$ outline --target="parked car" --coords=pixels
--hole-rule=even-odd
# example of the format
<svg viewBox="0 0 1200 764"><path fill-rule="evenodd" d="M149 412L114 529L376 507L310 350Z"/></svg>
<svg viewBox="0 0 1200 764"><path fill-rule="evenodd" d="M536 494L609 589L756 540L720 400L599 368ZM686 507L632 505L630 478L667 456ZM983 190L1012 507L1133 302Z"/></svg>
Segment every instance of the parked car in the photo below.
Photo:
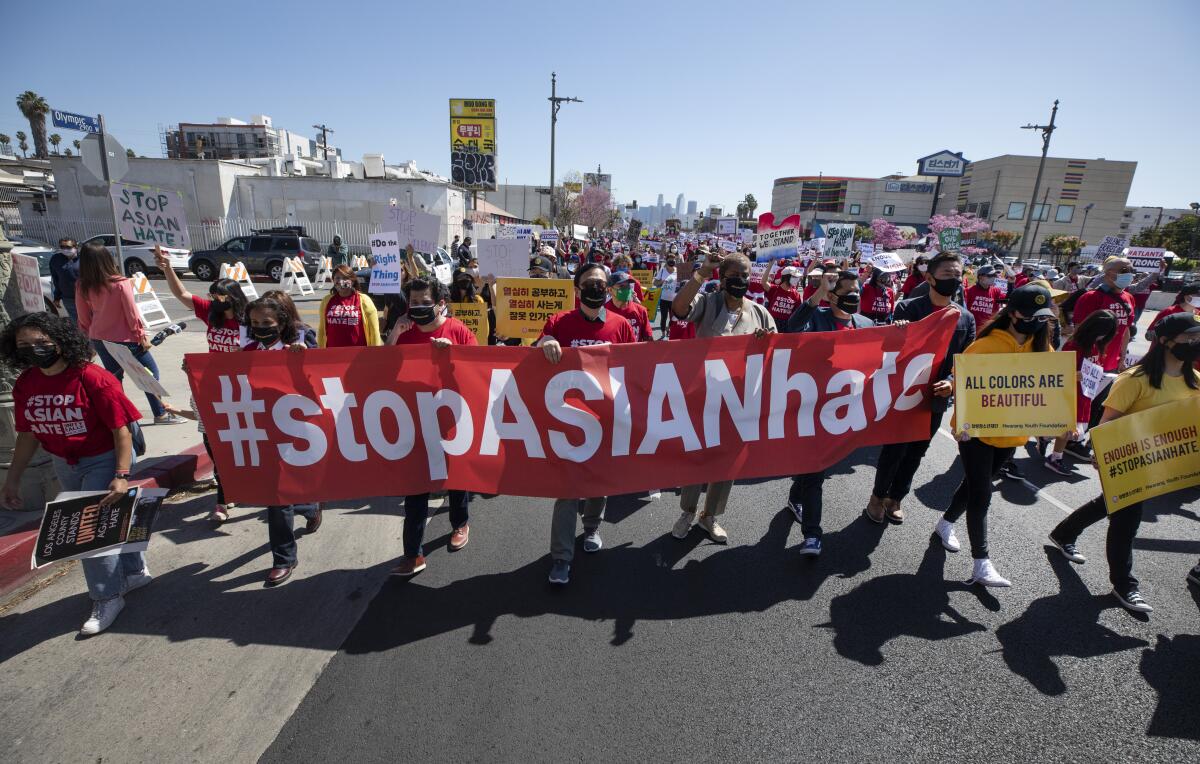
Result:
<svg viewBox="0 0 1200 764"><path fill-rule="evenodd" d="M306 236L302 227L291 227L256 231L252 235L235 237L225 242L214 250L193 251L189 264L190 271L201 281L215 280L222 264L243 263L251 274L264 274L277 283L282 275L283 259L300 256L310 276L314 275L324 251L317 240Z"/></svg>
<svg viewBox="0 0 1200 764"><path fill-rule="evenodd" d="M446 286L451 285L455 266L455 261L445 249L440 248L432 255L418 252L414 255L421 259L432 271L435 277ZM359 278L362 292L370 293L370 284L371 268L357 269L356 274Z"/></svg>
<svg viewBox="0 0 1200 764"><path fill-rule="evenodd" d="M154 245L132 240L122 237L121 241L123 257L122 270L128 277L137 272L157 272L154 255ZM189 250L179 248L163 247L170 260L172 269L179 275L188 270ZM116 256L116 235L105 234L92 237L79 243L81 247L87 244L101 244Z"/></svg>

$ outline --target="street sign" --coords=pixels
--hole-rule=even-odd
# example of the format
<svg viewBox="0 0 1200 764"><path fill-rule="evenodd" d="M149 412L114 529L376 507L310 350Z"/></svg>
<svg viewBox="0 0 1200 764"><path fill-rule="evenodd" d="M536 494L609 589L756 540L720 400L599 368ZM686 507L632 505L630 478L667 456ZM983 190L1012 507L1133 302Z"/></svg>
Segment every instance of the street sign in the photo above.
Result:
<svg viewBox="0 0 1200 764"><path fill-rule="evenodd" d="M108 156L108 166L109 176L106 180L115 181L120 181L129 171L126 151L112 135L106 135L105 140ZM105 180L101 159L100 142L100 135L92 134L84 138L81 144L80 152L83 164L95 177L101 180Z"/></svg>
<svg viewBox="0 0 1200 764"><path fill-rule="evenodd" d="M918 159L918 174L928 176L953 177L960 177L964 175L966 167L969 161L964 159L961 152L957 153L944 150Z"/></svg>
<svg viewBox="0 0 1200 764"><path fill-rule="evenodd" d="M72 113L54 109L51 113L53 126L58 128L76 130L96 134L100 133L100 125L97 117Z"/></svg>

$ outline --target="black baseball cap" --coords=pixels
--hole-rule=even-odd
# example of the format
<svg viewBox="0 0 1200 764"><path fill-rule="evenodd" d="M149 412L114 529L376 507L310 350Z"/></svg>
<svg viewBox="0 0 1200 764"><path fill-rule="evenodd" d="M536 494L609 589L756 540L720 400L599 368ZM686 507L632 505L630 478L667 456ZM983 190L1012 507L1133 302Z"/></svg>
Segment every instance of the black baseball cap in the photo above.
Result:
<svg viewBox="0 0 1200 764"><path fill-rule="evenodd" d="M550 273L555 270L553 263L547 258L539 255L531 258L528 270L540 269Z"/></svg>
<svg viewBox="0 0 1200 764"><path fill-rule="evenodd" d="M989 265L984 265L979 268L976 273L976 277L990 277L996 275L996 271L994 267Z"/></svg>
<svg viewBox="0 0 1200 764"><path fill-rule="evenodd" d="M1048 289L1035 284L1027 284L1008 293L1008 307L1028 318L1044 317L1053 317L1052 298Z"/></svg>
<svg viewBox="0 0 1200 764"><path fill-rule="evenodd" d="M1200 334L1200 316L1190 312L1183 312L1170 315L1160 321L1154 329L1155 337L1159 339L1173 339L1182 334Z"/></svg>
<svg viewBox="0 0 1200 764"><path fill-rule="evenodd" d="M615 287L635 281L635 280L630 273L622 271L615 271L610 276L608 281L609 287Z"/></svg>

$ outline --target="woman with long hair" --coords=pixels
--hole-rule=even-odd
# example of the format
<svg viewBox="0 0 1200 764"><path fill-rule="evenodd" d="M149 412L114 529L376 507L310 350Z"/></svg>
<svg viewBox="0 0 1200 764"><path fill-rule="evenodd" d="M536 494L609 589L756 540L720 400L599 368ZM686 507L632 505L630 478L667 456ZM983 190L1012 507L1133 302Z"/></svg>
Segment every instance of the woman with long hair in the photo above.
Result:
<svg viewBox="0 0 1200 764"><path fill-rule="evenodd" d="M1086 360L1098 366L1108 344L1116 334L1117 322L1116 315L1104 309L1091 314L1076 328L1074 334L1063 346L1062 351L1076 353L1077 405L1077 424L1078 434L1060 436L1054 440L1054 450L1046 456L1045 467L1059 475L1068 476L1074 473L1063 461L1063 455L1072 436L1077 437L1090 421L1092 399L1084 395L1080 379L1080 373ZM1039 438L1039 445L1043 445L1048 439Z"/></svg>
<svg viewBox="0 0 1200 764"><path fill-rule="evenodd" d="M262 295L262 299L270 299L279 302L289 314L296 331L297 337L296 342L302 344L307 348L318 348L317 331L303 321L295 304L289 293L283 290L275 289L266 292Z"/></svg>
<svg viewBox="0 0 1200 764"><path fill-rule="evenodd" d="M1153 345L1140 362L1121 373L1113 383L1105 401L1101 425L1126 415L1133 414L1161 405L1200 396L1200 384L1194 364L1200 359L1200 315L1180 313L1168 317L1159 323ZM1139 502L1109 514L1102 494L1077 509L1055 527L1049 534L1050 541L1071 561L1082 564L1087 560L1078 550L1075 543L1082 531L1105 517L1109 519L1106 543L1106 550L1112 593L1125 608L1135 612L1151 612L1152 608L1139 592L1139 583L1132 571L1134 541L1143 515L1143 504Z"/></svg>
<svg viewBox="0 0 1200 764"><path fill-rule="evenodd" d="M130 425L140 419L140 413L126 396L118 379L92 362L92 346L71 320L39 312L18 317L0 333L0 358L22 371L12 389L16 442L1 498L9 509L22 509L19 481L39 445L49 454L61 487L67 491L108 491L99 504L110 505L125 495L134 458ZM128 553L83 559L81 563L93 607L80 632L84 635L94 635L106 629L124 608L124 595L151 582L143 553Z"/></svg>
<svg viewBox="0 0 1200 764"><path fill-rule="evenodd" d="M919 254L914 259L911 265L907 276L900 290L901 294L906 298L919 285L925 282L925 274L928 269L927 263L929 258L923 254Z"/></svg>
<svg viewBox="0 0 1200 764"><path fill-rule="evenodd" d="M155 247L155 263L162 270L172 295L207 326L206 338L210 352L231 352L239 350L246 341L245 320L245 310L248 302L239 282L228 278L219 278L209 286L207 299L192 294L172 268L168 258L161 248Z"/></svg>
<svg viewBox="0 0 1200 764"><path fill-rule="evenodd" d="M972 582L991 587L1006 587L1012 584L997 572L990 559L987 535L987 514L992 497L993 481L999 474L1000 468L1028 438L1021 436L971 438L961 439L958 445L964 476L935 531L945 548L951 552L958 552L961 547L954 530L954 523L965 513L973 560ZM1049 320L1053 313L1051 296L1048 290L1036 285L1028 285L1010 292L1008 302L978 334L976 339L964 352L969 354L1049 352Z"/></svg>
<svg viewBox="0 0 1200 764"><path fill-rule="evenodd" d="M318 342L319 347L377 346L382 344L376 307L370 298L359 291L359 278L347 265L341 265L334 269L332 274L333 286L329 294L322 300L319 311Z"/></svg>
<svg viewBox="0 0 1200 764"><path fill-rule="evenodd" d="M119 380L123 380L124 371L104 346L104 341L122 345L130 351L135 359L151 372L155 378L159 379L159 370L149 350L151 346L134 299L131 281L120 274L115 260L105 246L95 243L83 245L79 253L79 278L76 289L76 299L79 327L92 342L105 368ZM185 419L166 411L158 397L146 393L156 424L182 424Z"/></svg>

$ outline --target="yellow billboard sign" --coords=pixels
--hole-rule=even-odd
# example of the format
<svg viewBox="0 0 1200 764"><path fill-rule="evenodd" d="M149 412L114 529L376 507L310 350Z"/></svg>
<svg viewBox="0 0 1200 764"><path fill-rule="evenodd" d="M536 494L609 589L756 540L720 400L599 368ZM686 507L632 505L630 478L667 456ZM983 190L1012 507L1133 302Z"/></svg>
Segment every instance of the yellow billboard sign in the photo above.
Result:
<svg viewBox="0 0 1200 764"><path fill-rule="evenodd" d="M496 162L497 154L495 99L450 99L451 179L457 185L465 189L495 191L497 186Z"/></svg>
<svg viewBox="0 0 1200 764"><path fill-rule="evenodd" d="M955 401L955 435L964 433L970 437L999 438L1006 437L1057 436L1076 428L1076 380L1075 357L1073 353L1044 352L1040 353L960 354L954 357Z"/></svg>
<svg viewBox="0 0 1200 764"><path fill-rule="evenodd" d="M495 99L450 99L450 112L451 118L459 117L495 119Z"/></svg>
<svg viewBox="0 0 1200 764"><path fill-rule="evenodd" d="M1200 397L1194 396L1116 419L1091 430L1091 440L1101 481L1103 493L1109 514L1137 502L1200 484Z"/></svg>

